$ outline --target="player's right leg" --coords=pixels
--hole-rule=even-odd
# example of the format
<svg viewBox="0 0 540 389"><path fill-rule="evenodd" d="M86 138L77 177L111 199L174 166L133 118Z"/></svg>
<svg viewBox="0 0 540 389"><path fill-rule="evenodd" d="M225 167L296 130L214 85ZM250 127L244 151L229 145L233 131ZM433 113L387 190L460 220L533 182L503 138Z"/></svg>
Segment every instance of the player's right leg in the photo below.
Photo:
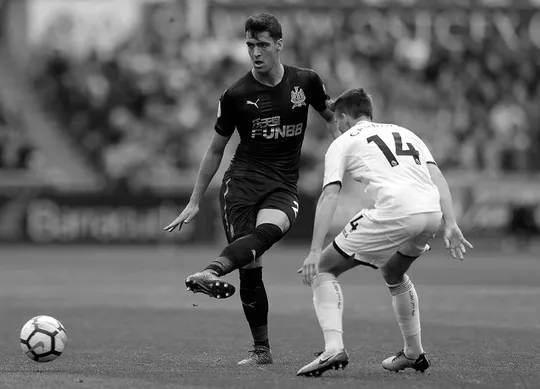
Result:
<svg viewBox="0 0 540 389"><path fill-rule="evenodd" d="M257 365L273 363L268 333L268 324L269 304L262 275L262 261L260 256L254 261L239 269L240 281L240 296L244 313L253 337L254 347L248 356L237 364L243 365ZM259 203L256 221L256 229L252 232L259 232L264 229L279 227L282 236L287 232L296 219L299 205L296 190L280 182L274 182L270 180L265 180L264 190L258 192L269 194ZM239 242L237 248L231 245L231 249L240 251L248 249L253 251L259 245L256 234L250 233L243 241Z"/></svg>
<svg viewBox="0 0 540 389"><path fill-rule="evenodd" d="M323 251L319 265L319 272L312 282L313 302L315 310L324 338L325 344L324 351L314 360L300 369L296 375L303 376L319 376L327 370L345 368L348 363L348 356L343 343L342 317L343 311L343 294L337 278L342 273L361 264L348 255L344 256L335 244L331 244Z"/></svg>
<svg viewBox="0 0 540 389"><path fill-rule="evenodd" d="M258 257L255 261L239 270L240 282L240 297L244 314L249 326L253 340L253 349L249 351L249 355L237 363L239 365L247 366L254 365L273 364L273 359L270 348L268 329L268 323L269 303L262 275L262 257Z"/></svg>
<svg viewBox="0 0 540 389"><path fill-rule="evenodd" d="M361 265L377 268L376 262L378 258L375 254L370 257L370 262L364 261L365 258L356 258L356 253L363 252L378 254L381 242L386 239L384 231L379 231L374 223L365 217L363 210L354 216L332 243L323 251L319 265L319 273L312 281L313 301L320 326L323 331L325 342L325 350L317 359L302 368L297 374L318 376L330 368L343 367L349 362L343 343L342 334L342 321L343 299L341 288L336 278L342 273L356 266Z"/></svg>
<svg viewBox="0 0 540 389"><path fill-rule="evenodd" d="M391 293L394 312L403 337L404 348L395 355L384 360L382 364L385 369L397 372L406 368L411 368L418 371L424 372L430 365L422 346L419 306L418 296L414 286L406 273L409 268L416 258L429 249L428 243L439 228L441 213L412 215L409 220L405 222L408 230L417 230L416 235L400 247L399 251L394 254L380 270Z"/></svg>

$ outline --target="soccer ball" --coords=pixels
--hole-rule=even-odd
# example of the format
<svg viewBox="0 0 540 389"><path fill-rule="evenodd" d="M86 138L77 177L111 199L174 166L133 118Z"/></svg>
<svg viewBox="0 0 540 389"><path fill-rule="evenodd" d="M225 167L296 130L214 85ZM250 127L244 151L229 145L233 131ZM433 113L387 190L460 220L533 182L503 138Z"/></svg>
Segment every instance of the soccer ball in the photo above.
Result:
<svg viewBox="0 0 540 389"><path fill-rule="evenodd" d="M62 324L55 318L48 316L41 315L31 319L22 327L20 335L20 344L22 349L28 357L37 362L49 362L58 358L63 352L66 346L67 340L67 334Z"/></svg>

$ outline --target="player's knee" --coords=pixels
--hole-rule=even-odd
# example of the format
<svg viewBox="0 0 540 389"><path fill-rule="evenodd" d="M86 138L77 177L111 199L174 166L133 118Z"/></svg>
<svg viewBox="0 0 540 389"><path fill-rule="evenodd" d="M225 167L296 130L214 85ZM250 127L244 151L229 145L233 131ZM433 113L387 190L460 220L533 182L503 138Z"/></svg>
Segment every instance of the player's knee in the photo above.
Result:
<svg viewBox="0 0 540 389"><path fill-rule="evenodd" d="M313 290L323 283L328 282L332 282L336 281L337 276L331 273L327 272L319 271L318 275L313 279L312 288Z"/></svg>
<svg viewBox="0 0 540 389"><path fill-rule="evenodd" d="M385 266L381 267L381 273L387 284L392 285L398 284L402 282L405 274L409 269L411 265L417 257L405 255L397 251L388 261Z"/></svg>
<svg viewBox="0 0 540 389"><path fill-rule="evenodd" d="M283 233L280 227L274 224L270 223L259 224L251 233L262 243L262 252L259 253L256 249L258 255L260 256L264 251L268 250L271 246L277 242L283 237Z"/></svg>
<svg viewBox="0 0 540 389"><path fill-rule="evenodd" d="M353 259L346 259L330 244L323 252L318 268L320 273L327 273L337 277L346 271L354 267Z"/></svg>
<svg viewBox="0 0 540 389"><path fill-rule="evenodd" d="M287 217L284 221L282 227L282 232L285 233L290 229L291 225L289 218Z"/></svg>
<svg viewBox="0 0 540 389"><path fill-rule="evenodd" d="M343 272L340 268L341 267L334 265L330 264L326 263L328 264L320 264L318 270L320 275L321 274L328 274L336 278Z"/></svg>
<svg viewBox="0 0 540 389"><path fill-rule="evenodd" d="M396 268L391 266L384 266L380 269L385 282L389 285L396 285L402 283L404 279L404 276L405 272L403 272Z"/></svg>
<svg viewBox="0 0 540 389"><path fill-rule="evenodd" d="M282 233L283 234L288 231L291 225L289 218L286 213L278 209L263 209L258 212L257 218L257 228L261 225L268 224L272 224L280 228Z"/></svg>

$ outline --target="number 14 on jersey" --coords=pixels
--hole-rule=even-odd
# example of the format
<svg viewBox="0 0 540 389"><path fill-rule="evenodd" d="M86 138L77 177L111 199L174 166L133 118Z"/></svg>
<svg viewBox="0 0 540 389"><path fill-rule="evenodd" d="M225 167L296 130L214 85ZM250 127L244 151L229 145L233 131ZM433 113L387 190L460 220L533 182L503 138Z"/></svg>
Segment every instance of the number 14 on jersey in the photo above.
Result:
<svg viewBox="0 0 540 389"><path fill-rule="evenodd" d="M407 150L403 149L402 139L400 134L397 131L392 133L395 143L396 148L396 152L394 156L394 154L383 140L377 135L372 136L367 138L368 143L374 142L379 148L382 152L392 167L395 167L399 165L396 155L399 156L409 156L413 158L416 164L420 165L421 163L419 156L419 152L414 147L411 143L407 143L408 148Z"/></svg>

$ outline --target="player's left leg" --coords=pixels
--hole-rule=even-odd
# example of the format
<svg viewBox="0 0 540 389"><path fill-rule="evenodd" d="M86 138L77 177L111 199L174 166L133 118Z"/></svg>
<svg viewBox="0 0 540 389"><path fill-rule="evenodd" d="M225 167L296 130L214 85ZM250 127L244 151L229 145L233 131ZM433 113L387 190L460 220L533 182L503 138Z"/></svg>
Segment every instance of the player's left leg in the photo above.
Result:
<svg viewBox="0 0 540 389"><path fill-rule="evenodd" d="M250 327L254 343L254 348L248 357L237 363L240 365L249 365L270 364L274 362L270 350L270 346L268 332L268 323L269 303L265 287L262 276L262 258L260 257L254 261L247 265L239 269L240 281L240 296L244 313L247 321ZM288 215L280 209L270 209L266 208L260 210L257 216L256 229L265 225L278 226L283 233L287 232L290 227L291 222Z"/></svg>
<svg viewBox="0 0 540 389"><path fill-rule="evenodd" d="M218 258L209 264L205 270L212 270L216 276L221 277L233 271L244 267L263 255L270 247L281 239L290 227L289 218L284 212L278 209L261 209L257 216L257 225L251 232L235 240L223 249Z"/></svg>
<svg viewBox="0 0 540 389"><path fill-rule="evenodd" d="M346 367L348 363L348 356L343 343L343 334L342 319L344 304L343 294L337 278L340 274L362 264L342 252L334 242L323 251L319 265L319 272L312 282L313 302L317 317L324 336L325 346L324 350L315 360L301 368L296 375L303 376L319 376L324 372L331 369L337 369Z"/></svg>
<svg viewBox="0 0 540 389"><path fill-rule="evenodd" d="M391 293L394 312L404 340L404 348L395 355L384 360L382 364L385 369L397 372L406 368L411 368L424 372L430 365L429 361L426 357L421 341L421 331L418 296L414 286L409 278L405 273L418 256L407 256L397 251L390 259L385 266L381 268L381 272Z"/></svg>
<svg viewBox="0 0 540 389"><path fill-rule="evenodd" d="M186 280L186 287L190 290L203 293L215 298L228 298L234 293L235 288L221 277L225 275L248 265L258 258L274 244L281 239L289 228L294 217L282 210L284 202L289 201L292 205L291 195L297 200L296 193L289 191L280 191L275 182L263 180L233 178L224 181L220 194L220 200L225 230L229 244L223 250L220 255L201 271L190 276Z"/></svg>

